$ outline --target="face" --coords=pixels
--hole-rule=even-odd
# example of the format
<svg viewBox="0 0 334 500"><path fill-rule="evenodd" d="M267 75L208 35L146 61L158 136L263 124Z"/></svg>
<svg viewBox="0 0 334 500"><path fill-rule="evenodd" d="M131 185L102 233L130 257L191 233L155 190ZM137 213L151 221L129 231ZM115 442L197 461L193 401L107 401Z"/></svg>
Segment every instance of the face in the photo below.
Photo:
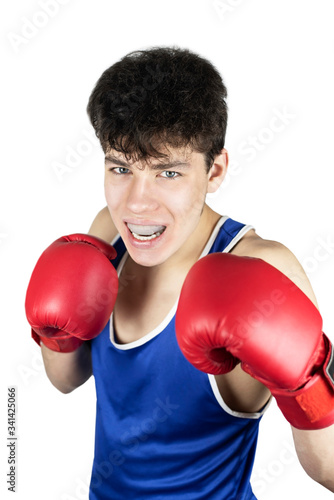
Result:
<svg viewBox="0 0 334 500"><path fill-rule="evenodd" d="M155 266L163 263L182 250L198 227L205 207L205 199L207 192L212 192L217 189L220 184L214 165L207 173L203 154L186 149L176 149L168 148L167 153L169 158L153 159L147 162L128 162L121 153L111 150L106 154L105 165L105 196L111 216L123 240L132 259L138 264L144 266Z"/></svg>

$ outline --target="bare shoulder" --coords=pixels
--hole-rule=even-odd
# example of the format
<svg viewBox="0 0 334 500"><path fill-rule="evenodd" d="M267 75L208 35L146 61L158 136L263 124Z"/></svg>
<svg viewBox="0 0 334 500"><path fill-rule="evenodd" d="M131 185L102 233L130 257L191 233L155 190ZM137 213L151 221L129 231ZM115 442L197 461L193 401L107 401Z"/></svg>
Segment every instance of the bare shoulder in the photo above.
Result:
<svg viewBox="0 0 334 500"><path fill-rule="evenodd" d="M312 287L306 274L302 266L292 251L283 244L277 241L265 239L256 234L255 230L250 230L238 243L231 252L236 255L243 256L247 256L261 259L267 262L276 268L284 274L300 288L310 299L318 308L316 299Z"/></svg>
<svg viewBox="0 0 334 500"><path fill-rule="evenodd" d="M100 210L97 214L92 223L88 232L88 234L101 238L109 243L114 239L117 234L117 230L110 215L109 211L107 206Z"/></svg>
<svg viewBox="0 0 334 500"><path fill-rule="evenodd" d="M264 239L258 235L254 230L250 230L242 238L232 250L231 253L242 257L252 257L261 259L275 267L293 281L309 298L317 308L317 302L310 283L301 265L295 255L283 244L277 241ZM239 364L234 370L227 374L216 376L216 380L221 396L232 410L247 412L252 412L256 411L264 405L271 394L266 387L243 371Z"/></svg>
<svg viewBox="0 0 334 500"><path fill-rule="evenodd" d="M261 237L252 229L245 234L230 253L241 256L246 256L260 258L279 268L281 266L285 267L286 264L294 262L299 263L293 253L283 244L277 241L265 239Z"/></svg>

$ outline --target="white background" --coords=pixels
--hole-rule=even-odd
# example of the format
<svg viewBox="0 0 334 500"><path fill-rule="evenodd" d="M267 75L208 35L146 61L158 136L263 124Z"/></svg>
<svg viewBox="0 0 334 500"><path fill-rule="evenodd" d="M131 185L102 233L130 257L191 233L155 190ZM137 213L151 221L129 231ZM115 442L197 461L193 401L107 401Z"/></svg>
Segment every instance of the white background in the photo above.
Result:
<svg viewBox="0 0 334 500"><path fill-rule="evenodd" d="M331 0L243 0L171 0L167 1L139 0L107 1L67 0L19 0L6 3L5 11L1 13L1 87L1 192L0 233L2 366L0 440L1 498L45 500L78 500L86 498L93 453L95 414L95 397L93 379L70 395L62 395L51 386L43 371L39 349L31 339L24 311L25 292L32 269L42 250L60 235L87 231L96 213L104 206L103 187L103 157L97 141L87 139L91 131L85 109L90 92L103 70L130 51L156 45L176 45L189 48L210 59L222 73L229 91L230 118L226 146L230 154L231 170L224 187L208 201L219 211L245 223L253 224L262 237L282 242L292 250L306 269L317 296L326 332L334 339L333 300L334 296L333 155L334 78L333 73L333 6ZM277 500L282 498L329 499L334 496L307 477L293 452L290 428L273 402L263 420L253 478L254 490L260 500ZM7 454L6 443L7 386L17 386L18 396L17 492L14 496L6 491ZM270 127L277 112L287 117L273 133ZM69 164L69 152L77 151L76 166ZM59 164L67 165L67 171L57 175ZM259 147L248 150L253 136Z"/></svg>

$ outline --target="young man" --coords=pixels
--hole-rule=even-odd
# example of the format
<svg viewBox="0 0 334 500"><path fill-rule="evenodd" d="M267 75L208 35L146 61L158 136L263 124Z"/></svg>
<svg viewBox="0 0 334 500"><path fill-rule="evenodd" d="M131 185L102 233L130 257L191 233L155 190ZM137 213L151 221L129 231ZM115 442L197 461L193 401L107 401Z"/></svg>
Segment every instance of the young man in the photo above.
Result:
<svg viewBox="0 0 334 500"><path fill-rule="evenodd" d="M105 153L105 192L107 205L95 218L88 235L71 235L52 244L37 264L27 291L26 309L35 340L40 344L48 377L61 392L68 393L94 375L97 393L96 445L89 500L124 499L255 499L249 482L255 453L259 422L273 393L291 426L298 456L308 475L333 492L334 385L331 343L321 331L321 322L311 285L296 258L282 244L260 238L252 227L215 213L206 203L206 194L215 192L224 180L229 158L224 146L227 120L226 89L218 72L208 61L189 51L175 48L156 48L129 54L102 74L90 98L87 111ZM119 279L118 294L114 267Z"/></svg>

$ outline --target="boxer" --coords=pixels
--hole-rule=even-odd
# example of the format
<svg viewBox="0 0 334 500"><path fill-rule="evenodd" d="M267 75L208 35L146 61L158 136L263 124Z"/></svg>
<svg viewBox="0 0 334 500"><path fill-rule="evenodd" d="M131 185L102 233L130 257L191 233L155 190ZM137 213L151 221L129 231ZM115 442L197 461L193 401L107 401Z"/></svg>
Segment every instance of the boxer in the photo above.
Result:
<svg viewBox="0 0 334 500"><path fill-rule="evenodd" d="M310 283L296 258L283 244L260 237L253 226L215 212L206 202L206 194L218 191L228 170L228 155L224 144L227 121L226 86L212 63L186 49L159 47L130 53L107 69L99 78L90 96L87 111L105 156L105 207L98 213L89 230L89 245L83 235L78 253L73 242L52 246L52 256L37 264L27 291L26 310L35 338L40 344L48 378L62 393L70 392L94 375L97 398L95 449L89 496L90 500L123 499L223 499L254 500L251 477L260 423L273 395L291 426L299 460L312 479L334 492L332 465L334 457L333 368L331 341L322 331L321 319Z"/></svg>

